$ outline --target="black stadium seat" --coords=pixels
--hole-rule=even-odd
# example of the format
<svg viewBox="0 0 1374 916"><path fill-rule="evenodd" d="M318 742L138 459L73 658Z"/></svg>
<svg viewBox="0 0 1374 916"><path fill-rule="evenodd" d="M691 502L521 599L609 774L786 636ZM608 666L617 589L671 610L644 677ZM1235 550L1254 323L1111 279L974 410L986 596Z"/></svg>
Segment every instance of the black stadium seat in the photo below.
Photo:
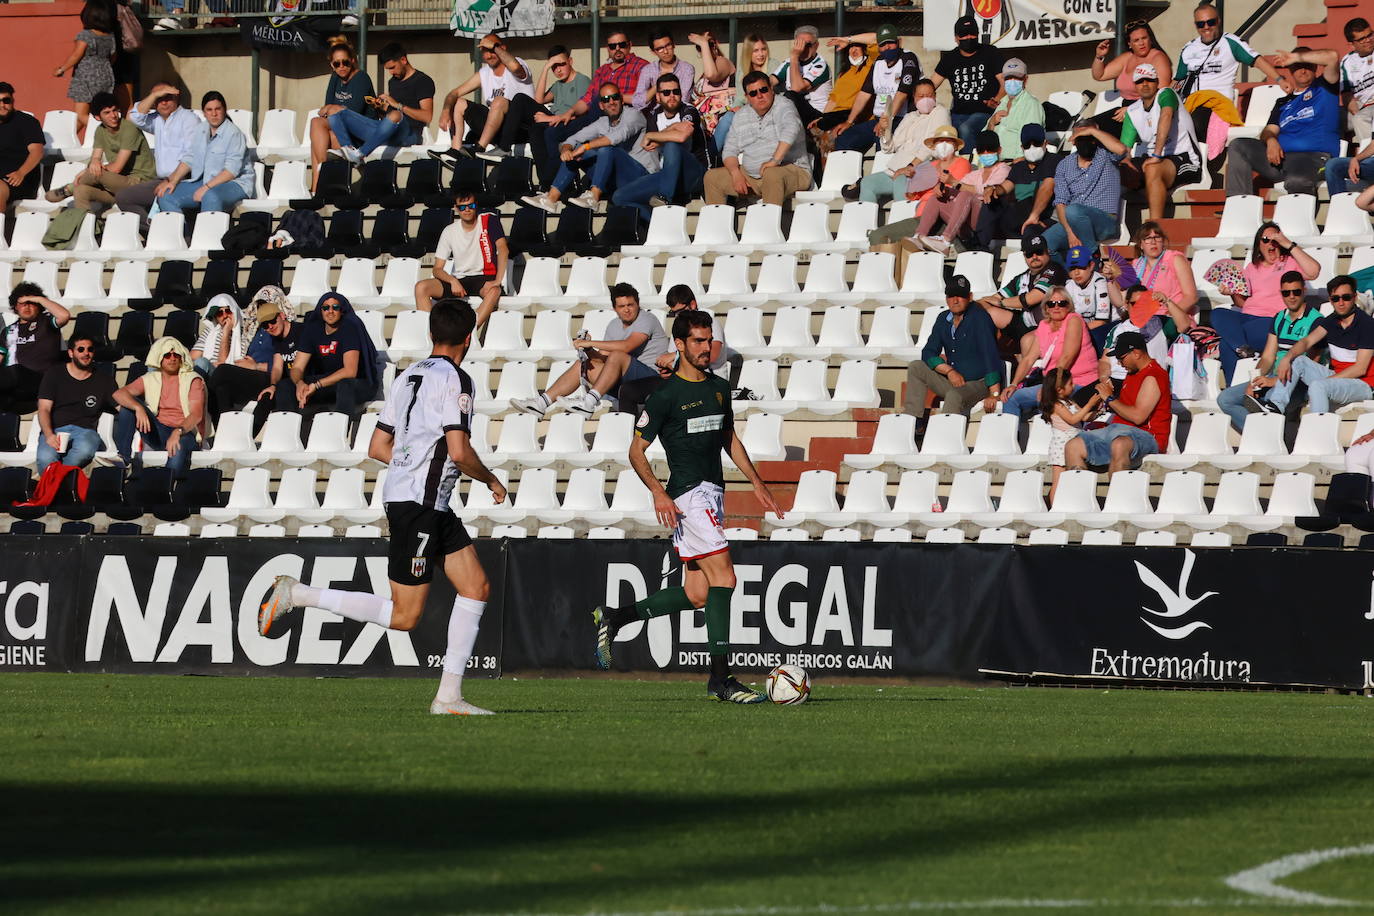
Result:
<svg viewBox="0 0 1374 916"><path fill-rule="evenodd" d="M442 166L438 161L431 159L414 160L409 164L405 188L378 201L385 208L394 208L407 209L415 204L427 202L431 197L443 194L443 173Z"/></svg>
<svg viewBox="0 0 1374 916"><path fill-rule="evenodd" d="M394 159L369 160L362 165L360 181L353 187L353 192L346 201L340 202L338 206L356 209L361 209L370 205L380 205L383 200L395 196L398 192L398 166Z"/></svg>
<svg viewBox="0 0 1374 916"><path fill-rule="evenodd" d="M369 245L376 253L368 256L375 257L381 254L396 256L419 256L409 254L411 243L408 230L409 218L407 211L403 209L386 209L377 213L373 221Z"/></svg>
<svg viewBox="0 0 1374 916"><path fill-rule="evenodd" d="M114 347L118 354L115 358L130 356L141 362L144 360L153 341L153 316L145 312L126 312L121 316Z"/></svg>
<svg viewBox="0 0 1374 916"><path fill-rule="evenodd" d="M444 206L451 207L454 195L460 191L468 192L479 196L484 193L486 186L484 161L475 159L459 159L451 163L453 168L447 188L447 195L438 200L427 201L432 206Z"/></svg>
<svg viewBox="0 0 1374 916"><path fill-rule="evenodd" d="M226 498L222 495L222 470L216 466L189 469L187 476L177 483L173 491L172 504L184 508L195 514L205 507L223 507Z"/></svg>
<svg viewBox="0 0 1374 916"><path fill-rule="evenodd" d="M59 533L65 535L90 535L94 534L94 525L87 521L66 521L60 526Z"/></svg>
<svg viewBox="0 0 1374 916"><path fill-rule="evenodd" d="M630 206L610 206L600 232L588 243L576 248L576 253L583 256L593 256L608 257L620 251L623 246L644 244L644 231L637 208Z"/></svg>
<svg viewBox="0 0 1374 916"><path fill-rule="evenodd" d="M179 308L197 308L199 304L193 283L194 266L190 261L168 260L161 263L150 299L131 299L128 304L131 309L142 311L153 311L168 303Z"/></svg>
<svg viewBox="0 0 1374 916"><path fill-rule="evenodd" d="M141 513L135 508L131 513L127 494L123 468L115 467L94 467L91 471L86 503L97 512L103 513L113 518L126 520L138 517Z"/></svg>
<svg viewBox="0 0 1374 916"><path fill-rule="evenodd" d="M43 522L36 520L22 520L13 522L10 526L9 533L13 535L41 535L45 534L45 526Z"/></svg>
<svg viewBox="0 0 1374 916"><path fill-rule="evenodd" d="M247 304L247 298L253 295L264 286L273 285L282 288L284 271L283 265L281 261L257 259L252 262L243 293L239 298L241 304Z"/></svg>
<svg viewBox="0 0 1374 916"><path fill-rule="evenodd" d="M77 314L73 323L69 339L73 339L78 336L91 338L95 342L97 358L104 360L118 359L118 354L113 352L109 338L109 315L103 312L85 311Z"/></svg>
<svg viewBox="0 0 1374 916"><path fill-rule="evenodd" d="M190 350L200 333L200 317L198 313L183 311L177 311L168 315L165 321L163 332L163 336L174 337Z"/></svg>
<svg viewBox="0 0 1374 916"><path fill-rule="evenodd" d="M16 502L21 502L28 499L32 491L33 482L30 467L5 467L0 469L0 508L9 508Z"/></svg>
<svg viewBox="0 0 1374 916"><path fill-rule="evenodd" d="M491 208L498 207L505 202L518 200L523 196L532 194L534 190L531 178L533 166L532 160L526 157L510 156L503 159L492 168L487 177L484 191L479 197L479 201L483 207Z"/></svg>
<svg viewBox="0 0 1374 916"><path fill-rule="evenodd" d="M229 294L239 301L240 305L247 304L242 297L238 282L238 274L239 266L237 260L222 259L209 261L203 273L199 296L202 302L208 303L209 299L218 294Z"/></svg>
<svg viewBox="0 0 1374 916"><path fill-rule="evenodd" d="M105 534L109 536L138 536L142 534L142 526L132 522L124 521L109 524L106 529Z"/></svg>
<svg viewBox="0 0 1374 916"><path fill-rule="evenodd" d="M549 244L546 227L547 213L539 207L521 206L514 214L507 237L511 257L527 253L532 247Z"/></svg>
<svg viewBox="0 0 1374 916"><path fill-rule="evenodd" d="M580 250L583 246L590 245L592 238L592 211L581 207L567 206L561 213L553 236L546 244L529 247L527 254L539 257L561 257L567 252Z"/></svg>
<svg viewBox="0 0 1374 916"><path fill-rule="evenodd" d="M293 200L289 202L291 209L308 210L318 210L324 206L333 204L337 201L351 197L352 187L353 165L341 159L330 159L321 163L316 191L313 197L301 200Z"/></svg>
<svg viewBox="0 0 1374 916"><path fill-rule="evenodd" d="M436 251L439 237L443 231L454 219L454 215L451 204L440 207L430 207L421 214L417 232L412 244L419 246L419 251L424 253Z"/></svg>
<svg viewBox="0 0 1374 916"><path fill-rule="evenodd" d="M20 438L20 418L18 414L6 412L0 412L0 452L19 452L24 450L24 444Z"/></svg>

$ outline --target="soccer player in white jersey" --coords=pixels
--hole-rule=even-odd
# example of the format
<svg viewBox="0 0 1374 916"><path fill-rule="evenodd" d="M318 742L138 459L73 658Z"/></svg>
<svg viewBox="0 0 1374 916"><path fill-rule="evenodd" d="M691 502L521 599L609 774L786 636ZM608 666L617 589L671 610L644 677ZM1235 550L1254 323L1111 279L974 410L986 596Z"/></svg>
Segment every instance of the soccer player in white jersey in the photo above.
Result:
<svg viewBox="0 0 1374 916"><path fill-rule="evenodd" d="M449 500L462 472L489 487L495 504L505 500L506 489L474 452L469 441L474 398L474 384L460 365L469 348L477 316L465 301L449 299L436 303L429 315L433 354L413 364L395 380L368 449L371 457L388 464L383 496L390 532L388 576L391 582L391 600L363 592L307 587L290 576L279 576L259 615L259 632L266 636L274 624L295 607L318 607L350 619L403 631L413 630L422 616L435 566L442 558L444 571L457 592L449 621L447 646L439 688L429 710L432 714L491 715L461 698L462 676L470 658L489 591L488 580L470 538L460 520L449 509Z"/></svg>

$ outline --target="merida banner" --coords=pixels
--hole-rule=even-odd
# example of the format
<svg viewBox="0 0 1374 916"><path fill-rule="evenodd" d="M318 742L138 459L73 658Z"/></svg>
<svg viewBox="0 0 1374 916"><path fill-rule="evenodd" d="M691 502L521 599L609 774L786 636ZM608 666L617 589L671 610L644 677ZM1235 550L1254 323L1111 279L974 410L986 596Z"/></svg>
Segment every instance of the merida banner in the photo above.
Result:
<svg viewBox="0 0 1374 916"><path fill-rule="evenodd" d="M1116 0L924 0L924 42L927 49L943 51L954 48L954 27L956 20L965 15L972 16L978 24L981 41L1004 49L1053 45L1071 42L1096 41L1115 36Z"/></svg>
<svg viewBox="0 0 1374 916"><path fill-rule="evenodd" d="M329 38L339 34L342 29L342 16L338 12L340 5L338 0L269 0L267 12L271 15L237 16L241 36L250 46L261 49L278 49L318 53L327 50ZM330 11L331 15L302 16L301 13Z"/></svg>

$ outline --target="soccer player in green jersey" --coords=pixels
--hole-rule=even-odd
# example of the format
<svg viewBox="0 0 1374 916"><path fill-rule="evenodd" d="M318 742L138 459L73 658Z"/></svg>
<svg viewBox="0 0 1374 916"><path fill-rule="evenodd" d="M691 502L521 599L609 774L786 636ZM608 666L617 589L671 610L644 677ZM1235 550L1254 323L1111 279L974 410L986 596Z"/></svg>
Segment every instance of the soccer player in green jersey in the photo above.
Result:
<svg viewBox="0 0 1374 916"><path fill-rule="evenodd" d="M711 315L698 311L684 311L675 318L672 331L679 358L677 370L649 398L639 419L628 459L653 495L656 516L672 533L673 545L687 569L683 586L667 588L633 604L618 608L596 607L592 613L596 634L595 656L598 668L609 669L612 656L611 644L617 629L630 623L693 608L704 608L711 667L707 696L721 701L744 704L760 702L765 698L728 674L730 606L736 579L723 526L724 482L721 455L724 450L749 480L763 509L783 515L734 431L730 384L709 370L713 340ZM671 474L666 488L658 481L644 452L656 437L663 441Z"/></svg>

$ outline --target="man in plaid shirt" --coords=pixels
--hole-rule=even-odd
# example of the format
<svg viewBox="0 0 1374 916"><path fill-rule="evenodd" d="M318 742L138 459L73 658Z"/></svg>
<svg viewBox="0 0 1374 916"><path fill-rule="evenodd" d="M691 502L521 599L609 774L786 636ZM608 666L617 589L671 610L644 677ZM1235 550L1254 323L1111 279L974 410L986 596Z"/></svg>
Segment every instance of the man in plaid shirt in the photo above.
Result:
<svg viewBox="0 0 1374 916"><path fill-rule="evenodd" d="M545 134L545 142L550 162L556 162L561 144L569 137L602 116L596 94L605 83L615 83L626 102L634 96L640 76L649 61L633 53L632 45L625 32L613 31L607 38L608 60L593 73L587 92L568 111L552 119Z"/></svg>

